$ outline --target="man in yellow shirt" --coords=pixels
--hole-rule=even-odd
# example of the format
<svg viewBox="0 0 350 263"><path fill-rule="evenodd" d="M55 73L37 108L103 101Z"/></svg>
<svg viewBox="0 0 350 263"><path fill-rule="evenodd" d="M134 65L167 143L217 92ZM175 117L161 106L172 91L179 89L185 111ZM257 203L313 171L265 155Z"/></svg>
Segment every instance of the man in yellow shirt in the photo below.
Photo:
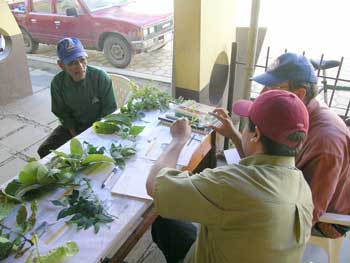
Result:
<svg viewBox="0 0 350 263"><path fill-rule="evenodd" d="M149 195L153 197L156 210L160 215L152 225L152 238L165 255L168 262L223 263L234 262L251 263L260 262L284 262L293 263L300 262L306 243L310 236L313 206L311 192L300 170L295 167L295 153L306 136L309 125L307 108L297 96L287 91L273 90L260 95L254 103L247 101L238 101L233 108L234 113L249 118L249 122L243 131L241 144L236 146L247 156L238 164L205 170L198 174L190 175L188 171L180 171L175 169L178 157L191 134L191 129L186 119L179 120L171 127L172 141L166 150L155 163L150 172L146 186ZM221 110L216 110L215 115L219 120L224 121ZM200 223L198 234L195 226L191 222Z"/></svg>

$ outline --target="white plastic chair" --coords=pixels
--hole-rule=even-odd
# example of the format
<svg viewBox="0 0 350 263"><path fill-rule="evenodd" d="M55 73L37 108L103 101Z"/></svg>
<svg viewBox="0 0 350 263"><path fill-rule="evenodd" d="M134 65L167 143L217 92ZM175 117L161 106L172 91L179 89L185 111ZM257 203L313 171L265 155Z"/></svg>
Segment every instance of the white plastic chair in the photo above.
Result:
<svg viewBox="0 0 350 263"><path fill-rule="evenodd" d="M125 104L128 98L130 91L130 86L131 80L126 77L119 75L113 74L108 75L111 77L115 93L117 105L118 107L119 108Z"/></svg>
<svg viewBox="0 0 350 263"><path fill-rule="evenodd" d="M345 237L339 237L341 238L334 239L323 237L311 236L309 243L310 244L317 246L324 249L327 252L328 256L328 262L331 263L339 263L340 253L342 242L344 238ZM346 226L350 226L350 215L344 215L332 213L326 213L320 217L319 221L322 222L326 223L337 224Z"/></svg>

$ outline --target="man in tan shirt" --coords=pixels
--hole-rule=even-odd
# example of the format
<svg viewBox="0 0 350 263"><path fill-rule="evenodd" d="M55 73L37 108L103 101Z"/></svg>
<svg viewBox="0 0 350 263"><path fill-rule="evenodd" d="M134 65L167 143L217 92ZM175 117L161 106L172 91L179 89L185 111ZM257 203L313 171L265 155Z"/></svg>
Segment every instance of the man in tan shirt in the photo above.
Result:
<svg viewBox="0 0 350 263"><path fill-rule="evenodd" d="M193 262L197 263L254 262L300 262L306 243L310 236L313 209L311 192L301 172L295 166L295 152L306 136L309 125L307 109L297 96L287 91L274 90L261 94L254 103L239 100L233 107L233 112L241 116L248 117L249 121L242 134L242 140L236 146L246 157L238 164L205 170L198 174L190 175L188 171L181 171L174 169L181 151L192 131L186 119L179 120L170 128L173 140L151 169L146 186L149 195L153 197L156 210L160 215L152 225L152 238L165 255L167 262ZM225 113L219 109L213 114L223 122ZM191 222L200 223L198 234Z"/></svg>

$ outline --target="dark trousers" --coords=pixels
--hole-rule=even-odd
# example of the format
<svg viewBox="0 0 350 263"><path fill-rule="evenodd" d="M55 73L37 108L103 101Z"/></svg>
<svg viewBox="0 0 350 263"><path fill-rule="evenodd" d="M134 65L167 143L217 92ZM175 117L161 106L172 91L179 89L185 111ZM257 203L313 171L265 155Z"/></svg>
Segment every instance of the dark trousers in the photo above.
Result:
<svg viewBox="0 0 350 263"><path fill-rule="evenodd" d="M50 153L50 150L55 150L68 141L72 138L72 136L68 130L66 129L61 125L56 128L53 131L46 140L42 143L37 151L41 159Z"/></svg>
<svg viewBox="0 0 350 263"><path fill-rule="evenodd" d="M152 238L159 248L163 253L168 263L174 263L181 262L185 257L187 253L196 239L197 232L196 228L192 223L163 218L158 216L152 225L151 234L152 232Z"/></svg>

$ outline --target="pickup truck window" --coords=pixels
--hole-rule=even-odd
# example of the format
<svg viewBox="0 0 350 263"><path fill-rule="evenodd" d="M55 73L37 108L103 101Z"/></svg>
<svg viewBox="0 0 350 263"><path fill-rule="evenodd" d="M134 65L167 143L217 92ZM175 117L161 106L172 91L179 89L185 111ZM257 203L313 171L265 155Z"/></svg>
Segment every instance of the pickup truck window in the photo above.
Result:
<svg viewBox="0 0 350 263"><path fill-rule="evenodd" d="M129 0L86 0L83 2L85 2L88 8L91 12L94 11L96 11L102 9L109 8L115 6L120 6L125 4L129 2Z"/></svg>
<svg viewBox="0 0 350 263"><path fill-rule="evenodd" d="M83 14L83 11L79 3L75 0L58 0L56 1L57 5L56 8L57 14L66 15L66 10L69 8L74 8L76 9L78 14Z"/></svg>
<svg viewBox="0 0 350 263"><path fill-rule="evenodd" d="M33 0L33 12L47 13L51 13L51 4L49 0Z"/></svg>

